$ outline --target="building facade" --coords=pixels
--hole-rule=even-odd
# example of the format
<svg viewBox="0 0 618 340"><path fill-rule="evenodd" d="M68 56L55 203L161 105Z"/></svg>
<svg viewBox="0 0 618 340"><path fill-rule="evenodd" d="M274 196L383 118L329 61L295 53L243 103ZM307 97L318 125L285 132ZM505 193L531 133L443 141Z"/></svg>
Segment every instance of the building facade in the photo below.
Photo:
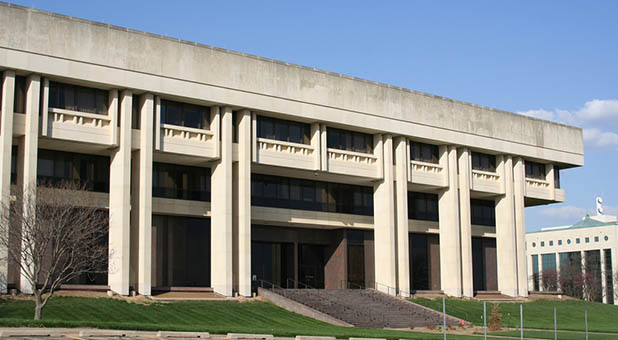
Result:
<svg viewBox="0 0 618 340"><path fill-rule="evenodd" d="M114 292L128 295L131 288L144 295L173 287L210 287L222 295L251 295L252 286L264 281L285 287L340 288L362 286L405 296L417 290L440 290L451 296L473 296L475 291L497 291L510 296L528 296L524 207L564 201L564 193L559 184L559 170L583 165L583 143L581 129L364 80L192 43L6 4L0 4L0 68L2 75L0 197L44 181L71 180L86 182L97 205L109 212L109 270L106 277L84 278L80 283L107 285ZM6 264L0 272L5 278L1 288L20 287L19 270Z"/></svg>
<svg viewBox="0 0 618 340"><path fill-rule="evenodd" d="M581 221L569 226L544 228L537 232L526 233L527 259L530 270L529 287L530 291L561 291L578 297L605 303L618 305L617 290L618 292L618 217L609 215L604 215L601 204L602 200L597 197L597 215L593 216L586 215Z"/></svg>

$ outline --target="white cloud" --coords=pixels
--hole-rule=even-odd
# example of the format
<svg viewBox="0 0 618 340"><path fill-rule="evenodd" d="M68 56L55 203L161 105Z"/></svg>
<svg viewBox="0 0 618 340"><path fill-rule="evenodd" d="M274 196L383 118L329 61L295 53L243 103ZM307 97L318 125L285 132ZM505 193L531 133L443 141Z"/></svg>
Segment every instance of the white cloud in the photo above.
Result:
<svg viewBox="0 0 618 340"><path fill-rule="evenodd" d="M560 206L544 208L540 213L545 216L560 221L555 225L558 225L563 222L566 222L574 224L580 220L586 215L587 211L586 209L573 206L565 205Z"/></svg>
<svg viewBox="0 0 618 340"><path fill-rule="evenodd" d="M618 134L611 132L604 132L596 128L592 128L590 129L584 129L583 134L584 142L590 146L603 147L610 147L614 146L618 147Z"/></svg>
<svg viewBox="0 0 618 340"><path fill-rule="evenodd" d="M577 112L577 116L581 119L585 121L610 120L618 119L618 100L614 99L603 100L595 99L585 103L584 107Z"/></svg>
<svg viewBox="0 0 618 340"><path fill-rule="evenodd" d="M529 116L571 125L580 126L584 128L583 132L585 145L590 147L603 148L618 148L618 99L594 99L584 103L582 108L576 111L572 111L557 109L550 111L543 109L537 109L519 112L518 113Z"/></svg>

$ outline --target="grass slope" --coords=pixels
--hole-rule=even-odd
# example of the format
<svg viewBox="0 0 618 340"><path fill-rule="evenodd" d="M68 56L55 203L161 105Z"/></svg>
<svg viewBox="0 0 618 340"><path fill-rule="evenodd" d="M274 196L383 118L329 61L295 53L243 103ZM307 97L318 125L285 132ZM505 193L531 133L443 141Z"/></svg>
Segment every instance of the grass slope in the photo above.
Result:
<svg viewBox="0 0 618 340"><path fill-rule="evenodd" d="M33 309L33 302L29 300L0 299L0 326L92 327L97 328L158 331L156 330L206 331L216 334L224 334L228 332L273 334L279 336L314 335L336 336L337 338L364 337L395 339L442 339L442 334L434 334L411 332L339 327L328 324L287 311L267 302L205 301L184 301L165 303L137 304L115 299L103 298L53 297L43 311L43 319L40 323L32 321ZM478 339L478 337L449 335L449 339Z"/></svg>
<svg viewBox="0 0 618 340"><path fill-rule="evenodd" d="M585 331L584 310L588 311L589 331L598 332L618 333L618 306L611 305L594 302L588 302L575 300L561 301L538 300L536 301L523 303L524 319L524 329L553 329L553 307L557 307L557 325L559 330ZM483 326L483 303L479 301L454 299L448 298L446 302L446 312L455 316L465 319L476 325ZM519 303L504 302L499 304L499 310L502 316L502 327L519 328ZM412 299L412 301L436 310L442 311L442 300ZM493 304L487 302L487 317L489 321Z"/></svg>

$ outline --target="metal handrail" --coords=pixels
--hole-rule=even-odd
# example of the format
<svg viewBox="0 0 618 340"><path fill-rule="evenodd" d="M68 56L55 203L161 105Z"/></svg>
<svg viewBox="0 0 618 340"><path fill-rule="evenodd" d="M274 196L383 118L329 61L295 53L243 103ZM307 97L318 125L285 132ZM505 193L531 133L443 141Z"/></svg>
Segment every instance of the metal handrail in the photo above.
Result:
<svg viewBox="0 0 618 340"><path fill-rule="evenodd" d="M290 280L293 284L294 282L294 287L297 287L299 284L304 286L304 289L311 289L315 290L318 289L311 286L307 284L296 280L291 278L286 278L286 285L289 287Z"/></svg>
<svg viewBox="0 0 618 340"><path fill-rule="evenodd" d="M365 289L366 287L362 285L356 284L347 280L341 280L340 283L340 288L343 289Z"/></svg>

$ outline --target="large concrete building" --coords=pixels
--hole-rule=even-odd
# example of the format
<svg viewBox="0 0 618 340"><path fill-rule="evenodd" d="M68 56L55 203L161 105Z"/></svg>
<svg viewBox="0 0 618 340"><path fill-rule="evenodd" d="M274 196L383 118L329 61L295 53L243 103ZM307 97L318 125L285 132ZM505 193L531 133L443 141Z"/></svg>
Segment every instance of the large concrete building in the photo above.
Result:
<svg viewBox="0 0 618 340"><path fill-rule="evenodd" d="M587 215L580 221L572 225L544 228L535 232L526 233L527 255L527 260L529 264L529 290L534 291L559 291L591 300L618 305L618 217L604 214L602 206L602 199L598 196L596 216Z"/></svg>
<svg viewBox="0 0 618 340"><path fill-rule="evenodd" d="M0 3L0 70L2 74L0 197L44 181L73 180L86 181L98 206L109 211L109 270L107 276L85 277L75 283L104 285L122 295L133 289L145 295L172 287L209 287L224 295L251 295L252 283L264 280L282 286L309 286L328 289L359 285L405 296L417 290L440 290L451 296L473 296L475 291L497 291L510 296L527 296L528 286L525 250L525 206L563 202L565 195L558 180L560 170L583 165L582 129L342 75L113 26ZM18 268L2 266L2 292L9 287L28 289L20 284ZM527 165L542 173L526 172Z"/></svg>

